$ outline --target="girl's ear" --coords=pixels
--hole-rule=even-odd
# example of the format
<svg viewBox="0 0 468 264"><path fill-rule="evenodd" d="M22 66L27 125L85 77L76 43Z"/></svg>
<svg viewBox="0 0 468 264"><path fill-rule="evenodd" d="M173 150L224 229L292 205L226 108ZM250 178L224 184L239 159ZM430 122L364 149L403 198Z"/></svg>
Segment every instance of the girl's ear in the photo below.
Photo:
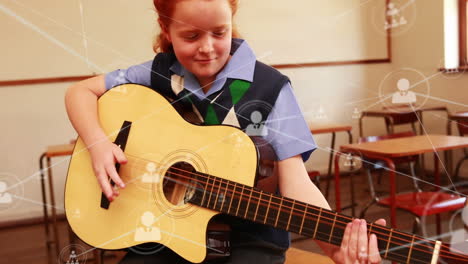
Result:
<svg viewBox="0 0 468 264"><path fill-rule="evenodd" d="M165 24L164 25L160 19L158 19L158 22L162 32L165 38L170 42L172 42L170 36L168 28Z"/></svg>

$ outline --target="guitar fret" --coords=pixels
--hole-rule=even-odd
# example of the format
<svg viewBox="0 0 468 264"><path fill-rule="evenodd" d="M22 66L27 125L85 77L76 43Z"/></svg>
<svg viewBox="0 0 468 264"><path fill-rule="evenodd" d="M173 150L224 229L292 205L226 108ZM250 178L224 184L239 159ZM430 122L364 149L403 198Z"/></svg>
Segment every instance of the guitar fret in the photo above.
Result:
<svg viewBox="0 0 468 264"><path fill-rule="evenodd" d="M267 208L266 214L265 215L264 224L266 224L267 219L269 210L270 208L271 202L273 197L270 193L270 197L269 202Z"/></svg>
<svg viewBox="0 0 468 264"><path fill-rule="evenodd" d="M203 193L202 198L200 204L201 207L205 207L207 206L203 206L204 201L206 201L207 187L209 178L208 177L206 181L204 181L204 187L202 193Z"/></svg>
<svg viewBox="0 0 468 264"><path fill-rule="evenodd" d="M289 227L292 215L293 215L295 203L295 200L293 200L293 203L291 208L291 212L289 216L288 222L286 228L287 231L289 231Z"/></svg>
<svg viewBox="0 0 468 264"><path fill-rule="evenodd" d="M249 210L249 207L251 199L253 192L254 191L250 190L250 193L247 205L245 211L244 218L247 218L247 214Z"/></svg>
<svg viewBox="0 0 468 264"><path fill-rule="evenodd" d="M211 191L209 192L209 196L208 201L206 207L208 207L209 209L210 205L211 199L213 192L212 194L215 180L215 177L210 177L213 178L213 182L211 186ZM209 178L208 176L208 182L209 180L210 176Z"/></svg>
<svg viewBox="0 0 468 264"><path fill-rule="evenodd" d="M415 236L413 233L411 244L410 247L409 252L406 263L408 264L411 258L411 255L413 247Z"/></svg>
<svg viewBox="0 0 468 264"><path fill-rule="evenodd" d="M234 182L234 186L231 197L228 210L228 214L229 214L231 209L232 203L234 199L235 191L236 193L237 184L238 183Z"/></svg>
<svg viewBox="0 0 468 264"><path fill-rule="evenodd" d="M219 192L221 188L222 182L222 178L219 178L219 187L216 189L218 189L216 194L215 203L214 201L214 206L213 206L216 211L216 206L219 202Z"/></svg>
<svg viewBox="0 0 468 264"><path fill-rule="evenodd" d="M334 218L331 230L328 241L330 242L332 238L332 235L335 227L337 215L335 212L334 217Z"/></svg>
<svg viewBox="0 0 468 264"><path fill-rule="evenodd" d="M393 233L393 228L391 228L390 231L390 235L389 235L386 248L384 258L387 258L388 252L389 247L391 238Z"/></svg>
<svg viewBox="0 0 468 264"><path fill-rule="evenodd" d="M281 197L281 201L279 207L278 206L278 211L276 219L274 226L277 227L278 220L281 212L281 209L283 201L283 197Z"/></svg>
<svg viewBox="0 0 468 264"><path fill-rule="evenodd" d="M306 217L308 204L306 204L304 212L304 214L301 224L299 232L299 234L302 234L302 231L304 223Z"/></svg>
<svg viewBox="0 0 468 264"><path fill-rule="evenodd" d="M436 244L435 244L433 253L432 258L430 263L432 264L436 264L438 259L438 257L440 253L441 241L436 241Z"/></svg>
<svg viewBox="0 0 468 264"><path fill-rule="evenodd" d="M236 212L235 216L236 215L237 217L238 213L241 203L242 199L244 190L244 185L242 185L242 188L240 196L239 201Z"/></svg>
<svg viewBox="0 0 468 264"><path fill-rule="evenodd" d="M367 234L369 238L370 236L372 231L373 225L373 223L370 223L369 226L368 233Z"/></svg>
<svg viewBox="0 0 468 264"><path fill-rule="evenodd" d="M253 221L255 222L256 220L257 215L260 203L261 203L263 191L260 191L260 193L257 205L255 212Z"/></svg>
<svg viewBox="0 0 468 264"><path fill-rule="evenodd" d="M229 185L229 181L227 181L226 184L225 189L224 196L220 209L222 211L227 195L228 185Z"/></svg>
<svg viewBox="0 0 468 264"><path fill-rule="evenodd" d="M322 208L320 207L319 213L316 223L314 232L312 238L315 239L318 228L318 227L320 220L322 212Z"/></svg>

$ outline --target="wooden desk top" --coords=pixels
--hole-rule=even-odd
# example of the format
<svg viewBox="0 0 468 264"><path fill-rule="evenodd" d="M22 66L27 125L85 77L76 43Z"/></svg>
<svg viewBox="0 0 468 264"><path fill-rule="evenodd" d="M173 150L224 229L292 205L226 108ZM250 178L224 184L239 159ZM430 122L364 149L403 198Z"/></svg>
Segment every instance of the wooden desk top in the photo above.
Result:
<svg viewBox="0 0 468 264"><path fill-rule="evenodd" d="M352 131L352 126L339 124L331 123L310 123L310 121L308 125L312 134L321 134L325 133L342 132Z"/></svg>
<svg viewBox="0 0 468 264"><path fill-rule="evenodd" d="M343 152L358 152L362 154L370 154L388 157L390 158L408 156L439 151L468 147L468 137L464 137L441 135L421 135L417 136L400 138L383 140L375 142L370 142L359 144L350 144L341 146L340 149Z"/></svg>
<svg viewBox="0 0 468 264"><path fill-rule="evenodd" d="M311 252L299 249L292 247L290 247L286 252L286 260L285 264L306 264L310 263L319 264L332 264L334 263L331 259L326 256Z"/></svg>
<svg viewBox="0 0 468 264"><path fill-rule="evenodd" d="M50 157L65 156L73 154L74 144L64 144L62 145L58 145L48 146L46 151L45 154L48 157Z"/></svg>
<svg viewBox="0 0 468 264"><path fill-rule="evenodd" d="M362 116L373 116L378 117L394 115L398 115L411 113L415 112L434 111L447 111L447 110L446 106L420 106L422 107L415 106L414 108L408 107L400 107L384 109L369 110L365 110L361 112Z"/></svg>

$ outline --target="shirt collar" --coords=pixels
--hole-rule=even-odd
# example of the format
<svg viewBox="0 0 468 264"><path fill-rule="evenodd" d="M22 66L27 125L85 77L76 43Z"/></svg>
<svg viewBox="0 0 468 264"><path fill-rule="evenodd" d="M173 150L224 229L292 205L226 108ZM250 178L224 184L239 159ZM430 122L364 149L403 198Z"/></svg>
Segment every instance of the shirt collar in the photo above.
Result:
<svg viewBox="0 0 468 264"><path fill-rule="evenodd" d="M200 99L220 90L228 78L233 79L239 79L252 82L255 68L256 58L252 50L245 40L233 38L231 46L231 58L222 70L218 74L216 77L216 81L212 84L212 88L209 90L208 94L204 94L201 90L197 80L193 74L191 73L176 60L170 68L173 73L185 77L184 84L185 88L191 92L196 94Z"/></svg>

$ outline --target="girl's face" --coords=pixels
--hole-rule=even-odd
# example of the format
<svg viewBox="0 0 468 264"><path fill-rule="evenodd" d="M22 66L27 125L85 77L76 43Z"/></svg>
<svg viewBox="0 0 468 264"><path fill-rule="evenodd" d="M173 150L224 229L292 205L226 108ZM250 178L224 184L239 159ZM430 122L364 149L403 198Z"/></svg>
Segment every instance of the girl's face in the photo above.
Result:
<svg viewBox="0 0 468 264"><path fill-rule="evenodd" d="M168 40L172 43L175 54L180 63L188 70L195 75L202 86L205 86L214 81L217 73L224 67L228 60L231 47L232 21L232 12L230 7L228 1L214 0L210 1L204 0L185 0L177 3L168 29L165 33Z"/></svg>

